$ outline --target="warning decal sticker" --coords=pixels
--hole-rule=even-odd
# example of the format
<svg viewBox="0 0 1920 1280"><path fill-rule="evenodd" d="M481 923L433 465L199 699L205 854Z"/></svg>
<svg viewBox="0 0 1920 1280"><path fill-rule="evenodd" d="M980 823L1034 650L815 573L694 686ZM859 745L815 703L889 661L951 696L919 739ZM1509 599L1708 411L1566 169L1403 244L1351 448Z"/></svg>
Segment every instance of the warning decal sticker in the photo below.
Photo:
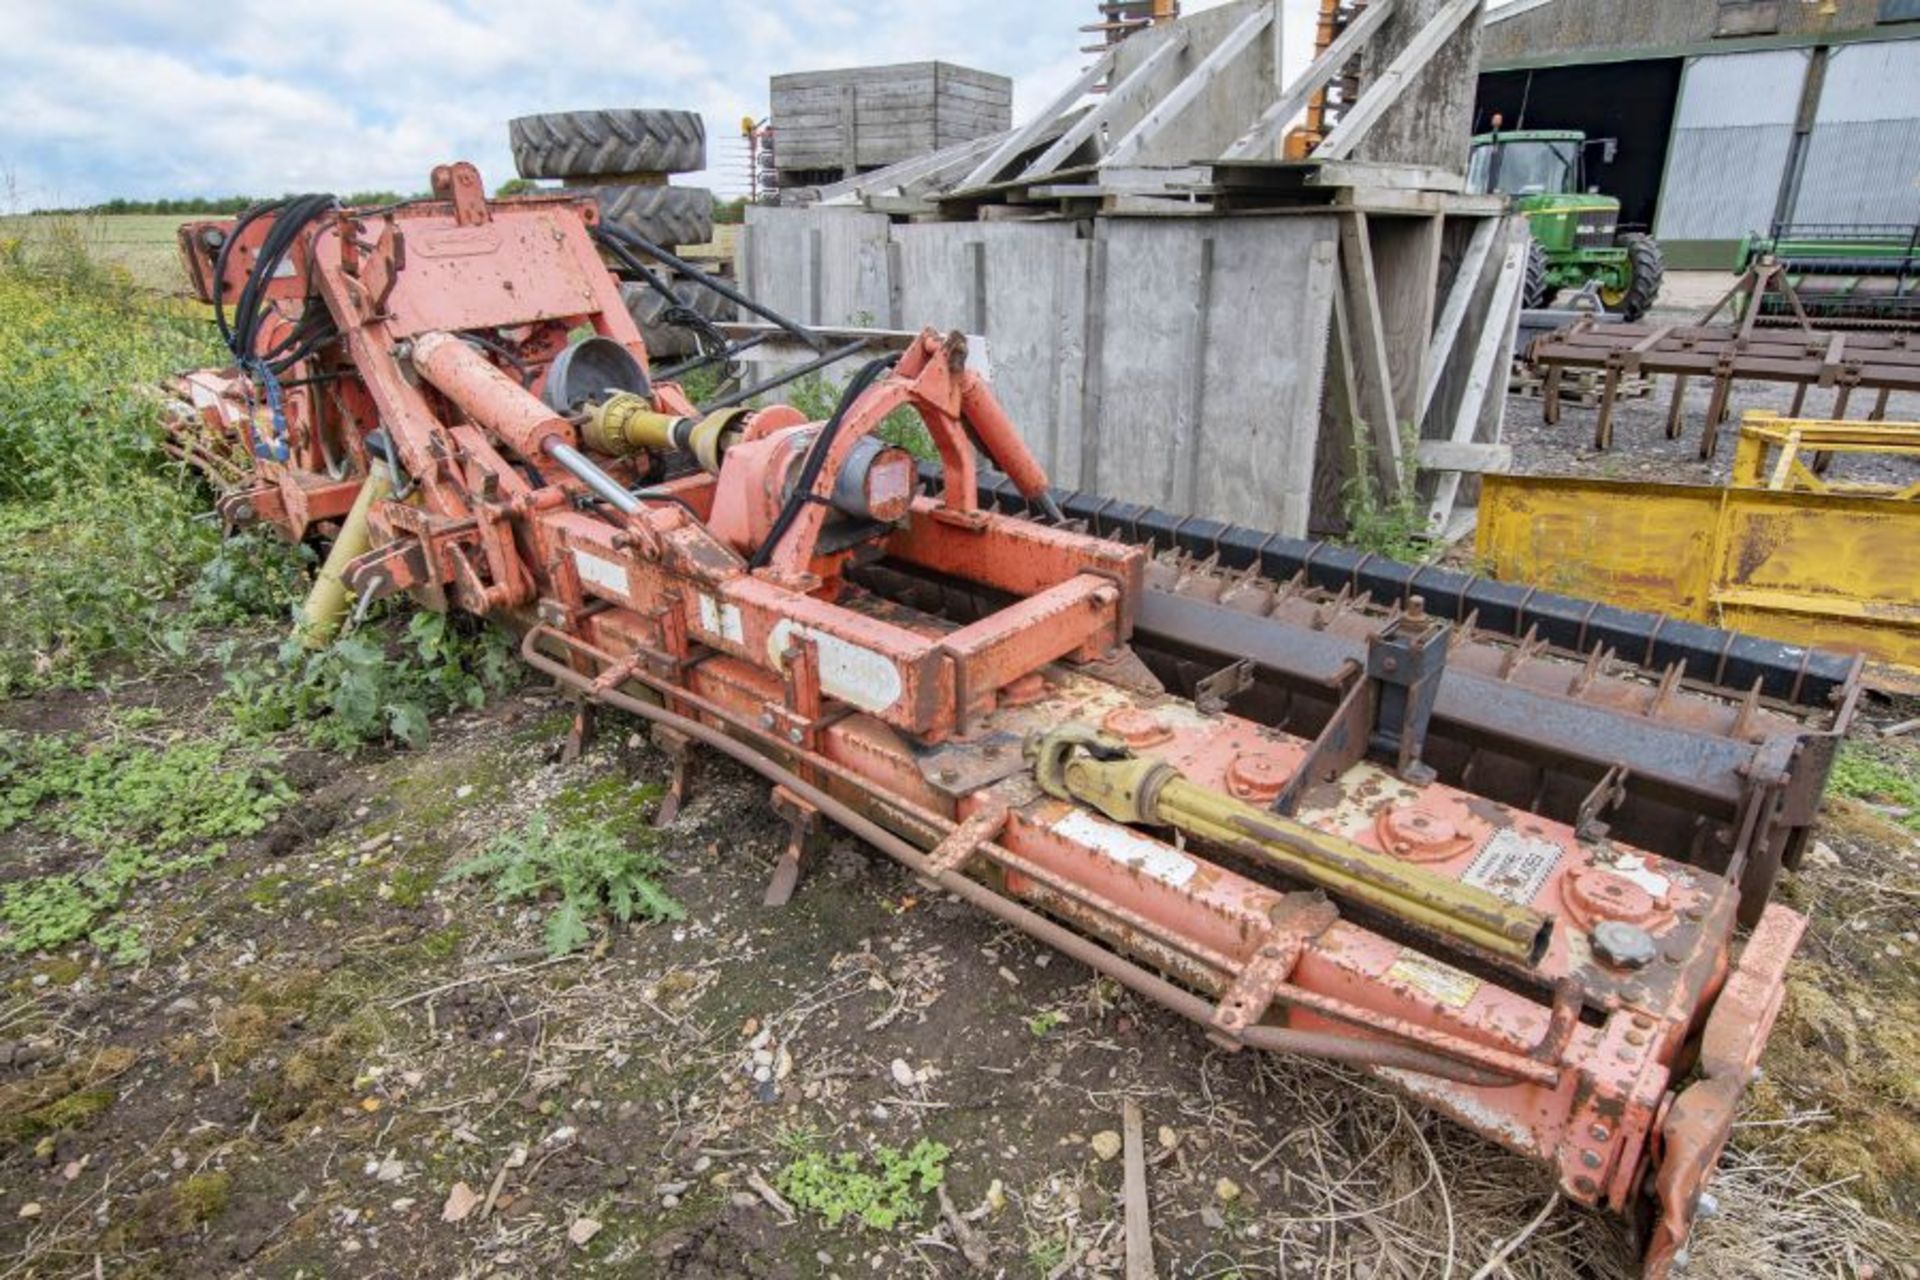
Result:
<svg viewBox="0 0 1920 1280"><path fill-rule="evenodd" d="M1414 988L1449 1007L1457 1009L1465 1007L1483 984L1472 976L1411 950L1403 950L1399 958L1386 972L1386 977Z"/></svg>

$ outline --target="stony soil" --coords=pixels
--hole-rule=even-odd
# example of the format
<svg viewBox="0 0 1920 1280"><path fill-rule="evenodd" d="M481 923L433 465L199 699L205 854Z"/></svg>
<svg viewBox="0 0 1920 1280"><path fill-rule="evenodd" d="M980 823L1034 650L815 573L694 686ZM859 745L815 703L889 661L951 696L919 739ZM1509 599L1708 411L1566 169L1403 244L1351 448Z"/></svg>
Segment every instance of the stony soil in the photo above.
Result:
<svg viewBox="0 0 1920 1280"><path fill-rule="evenodd" d="M214 865L150 891L126 913L152 947L144 964L110 967L84 950L0 961L0 1276L478 1276L568 1272L646 1276L1113 1276L1121 1273L1121 1161L1102 1156L1127 1098L1144 1109L1154 1227L1162 1275L1469 1277L1545 1208L1545 1221L1489 1275L1620 1280L1635 1273L1614 1223L1558 1204L1529 1166L1355 1076L1290 1060L1233 1056L842 839L819 851L790 906L759 904L783 832L757 783L721 765L703 766L687 811L658 837L687 921L611 930L596 947L553 962L542 954L535 915L441 874L533 809L606 819L644 840L666 764L629 725L610 721L582 761L557 763L569 713L553 695L530 689L437 725L431 750L342 758L295 750L286 764L301 798L273 827ZM1911 1276L1920 1203L1913 1076L1920 882L1914 833L1865 808L1842 804L1791 897L1816 917L1786 1016L1721 1187L1722 1213L1700 1233L1695 1277ZM907 1148L924 1136L950 1147L945 1184L960 1230L927 1197L918 1221L886 1233L781 1212L761 1190L797 1152ZM137 705L163 706L178 728L208 723L211 678L185 676L12 703L0 717L12 729L90 731ZM16 828L0 851L7 877L58 865L60 849L28 847Z"/></svg>

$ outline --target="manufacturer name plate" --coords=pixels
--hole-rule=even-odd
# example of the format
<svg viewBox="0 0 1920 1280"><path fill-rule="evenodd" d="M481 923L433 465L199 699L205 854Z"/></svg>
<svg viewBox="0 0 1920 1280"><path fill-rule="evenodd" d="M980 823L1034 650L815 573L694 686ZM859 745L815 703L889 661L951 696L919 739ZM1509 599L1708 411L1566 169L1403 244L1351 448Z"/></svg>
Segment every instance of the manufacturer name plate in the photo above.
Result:
<svg viewBox="0 0 1920 1280"><path fill-rule="evenodd" d="M1504 828L1497 831L1462 875L1461 882L1484 890L1510 903L1527 907L1534 901L1548 877L1559 864L1563 855L1562 847L1552 841L1528 836L1512 828Z"/></svg>

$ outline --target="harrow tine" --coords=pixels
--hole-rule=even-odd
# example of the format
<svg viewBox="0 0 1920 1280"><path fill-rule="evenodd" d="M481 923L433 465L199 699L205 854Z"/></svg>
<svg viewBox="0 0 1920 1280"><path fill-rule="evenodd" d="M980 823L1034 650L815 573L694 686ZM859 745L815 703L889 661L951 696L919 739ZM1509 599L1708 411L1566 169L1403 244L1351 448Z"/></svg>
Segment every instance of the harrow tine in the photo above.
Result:
<svg viewBox="0 0 1920 1280"><path fill-rule="evenodd" d="M820 811L813 805L783 786L775 785L772 794L772 805L786 819L789 826L789 840L767 884L763 905L770 907L784 906L792 897L802 871L807 852L818 834L820 825Z"/></svg>
<svg viewBox="0 0 1920 1280"><path fill-rule="evenodd" d="M655 828L664 828L673 823L678 816L687 797L694 760L691 740L672 728L657 724L651 731L651 740L669 759L671 766L670 782L663 796L653 821Z"/></svg>

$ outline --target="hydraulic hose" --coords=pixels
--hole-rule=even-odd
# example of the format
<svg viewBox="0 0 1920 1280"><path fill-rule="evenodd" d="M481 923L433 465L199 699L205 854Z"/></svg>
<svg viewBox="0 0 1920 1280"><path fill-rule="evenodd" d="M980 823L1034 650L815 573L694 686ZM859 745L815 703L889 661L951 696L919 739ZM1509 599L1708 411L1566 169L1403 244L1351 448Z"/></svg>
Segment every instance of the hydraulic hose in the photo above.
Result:
<svg viewBox="0 0 1920 1280"><path fill-rule="evenodd" d="M1477 1087L1506 1087L1520 1082L1499 1071L1464 1063L1418 1047L1339 1034L1259 1025L1228 1033L1213 1023L1213 1004L956 871L937 870L923 851L752 747L703 722L609 688L538 651L538 642L550 629L536 626L523 639L520 656L533 668L596 701L663 726L715 750L796 795L846 829L946 891L1214 1033L1234 1039L1246 1047L1368 1067L1399 1069ZM630 677L670 696L685 691L636 669Z"/></svg>
<svg viewBox="0 0 1920 1280"><path fill-rule="evenodd" d="M634 250L644 253L663 265L673 269L738 306L782 328L817 351L824 351L827 343L821 335L754 300L747 295L661 247L623 228L603 225L594 229L593 234L597 241L608 248L629 267L670 300L674 297L648 268L632 256Z"/></svg>
<svg viewBox="0 0 1920 1280"><path fill-rule="evenodd" d="M792 490L785 499L768 535L754 551L748 565L755 569L765 565L806 504L815 500L812 491L848 412L864 393L893 367L898 355L887 355L871 360L856 373L845 388L833 413L813 440Z"/></svg>

